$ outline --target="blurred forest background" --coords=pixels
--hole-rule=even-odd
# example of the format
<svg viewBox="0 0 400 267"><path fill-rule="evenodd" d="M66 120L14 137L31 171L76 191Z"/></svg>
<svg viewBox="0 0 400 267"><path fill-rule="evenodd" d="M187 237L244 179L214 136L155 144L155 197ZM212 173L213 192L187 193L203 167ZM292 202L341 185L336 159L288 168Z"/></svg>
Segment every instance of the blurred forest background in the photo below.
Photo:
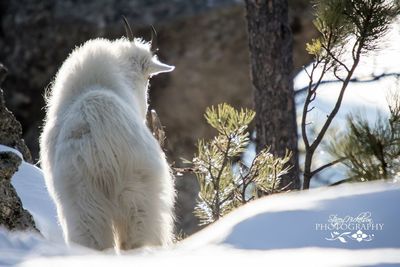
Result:
<svg viewBox="0 0 400 267"><path fill-rule="evenodd" d="M225 102L235 107L252 107L252 95L249 66L249 56L244 3L238 0L168 0L162 1L150 0L100 0L96 1L70 0L23 0L19 1L4 0L0 1L0 61L9 69L9 74L2 86L7 106L22 124L24 138L36 163L38 159L38 140L44 115L44 93L56 72L73 48L89 39L101 37L108 38L118 38L125 34L121 15L126 16L133 28L134 36L150 39L152 24L157 31L158 54L162 61L177 67L171 74L157 76L151 80L150 99L150 107L157 111L162 123L166 128L168 161L179 167L182 163L181 158L191 158L195 150L196 139L212 137L212 129L206 125L203 114L207 106ZM289 0L290 22L294 39L294 75L312 59L305 50L305 43L316 35L310 1L306 0ZM176 179L178 193L177 214L177 230L189 234L198 230L198 221L192 214L198 190L197 180L194 175L186 174Z"/></svg>

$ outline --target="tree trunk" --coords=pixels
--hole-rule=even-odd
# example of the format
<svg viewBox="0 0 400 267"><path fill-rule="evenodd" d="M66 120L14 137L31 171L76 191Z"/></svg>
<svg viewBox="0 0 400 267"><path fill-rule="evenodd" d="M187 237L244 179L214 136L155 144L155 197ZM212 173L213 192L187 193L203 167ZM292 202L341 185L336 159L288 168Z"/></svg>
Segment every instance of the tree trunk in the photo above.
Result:
<svg viewBox="0 0 400 267"><path fill-rule="evenodd" d="M299 172L297 138L297 129L292 74L292 36L288 21L288 4L287 0L245 0L246 4L252 81L254 93L255 109L257 113L256 118L257 152L267 146L271 147L271 153L278 156L284 156L287 148L294 153L290 162L293 167L288 175L282 178L281 188L286 187L286 189L300 189Z"/></svg>

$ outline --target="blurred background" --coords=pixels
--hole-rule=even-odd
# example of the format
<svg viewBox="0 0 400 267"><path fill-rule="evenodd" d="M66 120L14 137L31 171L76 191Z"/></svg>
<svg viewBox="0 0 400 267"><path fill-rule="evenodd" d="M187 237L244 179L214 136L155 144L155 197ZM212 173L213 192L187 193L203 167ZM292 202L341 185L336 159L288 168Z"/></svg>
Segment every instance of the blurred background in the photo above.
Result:
<svg viewBox="0 0 400 267"><path fill-rule="evenodd" d="M183 158L191 159L195 150L195 146L197 138L209 138L214 134L203 118L203 114L207 106L225 102L237 107L252 107L252 93L250 77L244 2L237 0L119 0L100 0L96 1L70 0L22 0L18 1L2 0L0 4L0 61L9 69L9 75L3 84L3 88L7 105L21 123L25 140L36 162L38 158L38 140L45 111L43 95L63 61L74 48L89 39L101 37L115 39L125 34L121 15L125 15L131 24L135 36L150 40L152 24L157 31L158 54L163 62L176 66L174 73L158 75L151 80L150 95L150 107L156 110L165 128L167 139L166 151L169 162L181 167ZM290 22L294 39L294 75L306 64L312 60L305 50L305 43L317 34L311 22L313 18L310 1L306 0L289 0L290 14ZM192 174L176 177L178 195L177 208L177 232L190 234L198 230L196 218L192 214L198 190L197 180Z"/></svg>

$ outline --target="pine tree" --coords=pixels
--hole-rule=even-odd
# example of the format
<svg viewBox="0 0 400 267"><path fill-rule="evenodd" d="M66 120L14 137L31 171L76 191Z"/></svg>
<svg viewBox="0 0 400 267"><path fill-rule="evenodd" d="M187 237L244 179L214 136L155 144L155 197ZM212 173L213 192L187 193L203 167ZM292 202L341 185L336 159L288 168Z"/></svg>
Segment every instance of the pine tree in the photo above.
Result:
<svg viewBox="0 0 400 267"><path fill-rule="evenodd" d="M280 186L281 178L289 172L290 168L289 162L292 155L287 150L283 158L276 157L270 153L268 148L262 149L256 156L250 166L246 166L240 159L249 142L248 126L255 116L255 112L247 109L236 110L232 107L226 104L221 104L216 107L211 107L206 110L205 117L209 125L216 129L219 134L211 140L199 140L197 146L198 150L191 163L198 179L200 186L199 196L197 205L195 209L195 214L200 220L200 224L208 224L217 220L235 208L263 195L275 193L285 189Z"/></svg>
<svg viewBox="0 0 400 267"><path fill-rule="evenodd" d="M355 71L359 64L362 55L377 48L381 37L386 33L393 18L399 14L399 9L397 4L392 1L382 0L319 0L315 2L316 17L314 24L320 33L320 37L307 44L307 51L314 56L315 61L312 65L311 71L307 73L310 80L304 105L302 115L301 128L305 151L304 176L303 189L308 189L312 178L319 172L341 161L341 158L312 170L312 163L314 154L321 143L334 118L340 109L344 94ZM321 128L317 130L315 134L310 133L308 130L307 114L314 109L311 103L315 100L319 86L324 77L328 72L332 72L337 79L341 82L341 87L340 92L333 109L331 110ZM350 59L346 60L342 56L346 50L351 51Z"/></svg>
<svg viewBox="0 0 400 267"><path fill-rule="evenodd" d="M345 159L342 163L347 166L349 178L346 180L355 181L368 181L380 179L400 179L400 99L398 94L395 94L389 106L390 114L389 118L379 113L376 123L372 126L362 115L354 116L350 115L347 120L349 132L345 134L336 142L332 142L330 148L331 154L336 157Z"/></svg>

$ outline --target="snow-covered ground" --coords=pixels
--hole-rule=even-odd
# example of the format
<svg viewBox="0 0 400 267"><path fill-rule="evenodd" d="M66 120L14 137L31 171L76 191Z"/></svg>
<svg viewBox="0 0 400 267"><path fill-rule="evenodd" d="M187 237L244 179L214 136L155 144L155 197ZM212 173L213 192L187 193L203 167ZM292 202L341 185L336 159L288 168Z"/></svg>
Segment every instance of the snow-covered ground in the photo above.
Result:
<svg viewBox="0 0 400 267"><path fill-rule="evenodd" d="M24 162L13 178L13 183L25 206L32 214L43 236L33 233L12 233L0 228L0 266L75 266L130 266L134 265L149 266L158 266L162 264L169 266L202 266L208 262L222 263L234 266L267 262L272 265L302 265L314 263L320 266L384 266L388 264L400 264L400 232L397 228L400 224L400 211L396 203L400 202L400 184L381 182L345 185L327 188L314 189L306 192L288 193L275 195L255 201L239 209L217 222L169 249L159 249L149 248L127 252L117 255L112 251L102 253L75 245L67 247L62 240L62 235L56 219L55 207L47 192L41 171L36 167ZM2 145L0 150L11 150Z"/></svg>
<svg viewBox="0 0 400 267"><path fill-rule="evenodd" d="M289 266L293 265L332 266L385 266L385 264L400 264L400 214L397 204L400 200L400 184L380 182L345 185L327 188L313 189L307 192L285 193L264 198L253 202L238 209L219 221L169 249L144 249L122 253L122 255L116 255L111 251L101 253L77 246L68 247L61 243L49 240L32 233L11 233L0 229L0 266L89 266L157 266L161 265L174 266L201 266L222 263L232 266L266 263L273 265Z"/></svg>

